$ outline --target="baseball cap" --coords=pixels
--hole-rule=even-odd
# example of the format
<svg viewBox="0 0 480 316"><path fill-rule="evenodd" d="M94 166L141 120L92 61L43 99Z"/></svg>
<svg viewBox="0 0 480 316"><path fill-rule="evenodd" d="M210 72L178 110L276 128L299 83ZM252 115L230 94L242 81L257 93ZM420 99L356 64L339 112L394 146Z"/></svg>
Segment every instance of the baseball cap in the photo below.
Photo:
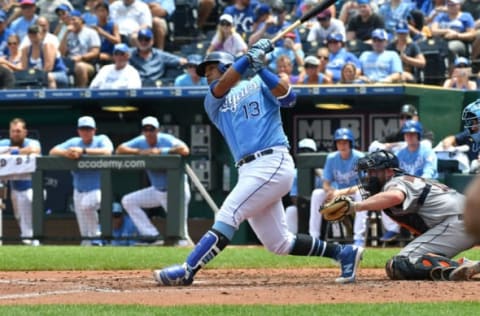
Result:
<svg viewBox="0 0 480 316"><path fill-rule="evenodd" d="M331 33L327 35L327 42L330 41L344 42L344 38L343 34L339 33Z"/></svg>
<svg viewBox="0 0 480 316"><path fill-rule="evenodd" d="M408 34L409 32L408 26L406 22L405 21L401 21L396 24L395 31L397 33L404 34Z"/></svg>
<svg viewBox="0 0 480 316"><path fill-rule="evenodd" d="M462 0L448 0L447 2L453 3L456 4L463 4L464 1Z"/></svg>
<svg viewBox="0 0 480 316"><path fill-rule="evenodd" d="M69 6L65 4L63 4L59 5L55 10L55 13L58 13L58 11L62 11L69 12L71 11Z"/></svg>
<svg viewBox="0 0 480 316"><path fill-rule="evenodd" d="M269 14L271 10L269 5L264 3L263 3L256 5L254 12L255 17L255 21L259 21L257 20L262 16L266 14Z"/></svg>
<svg viewBox="0 0 480 316"><path fill-rule="evenodd" d="M0 10L0 22L5 22L7 20L7 16L5 12L2 10Z"/></svg>
<svg viewBox="0 0 480 316"><path fill-rule="evenodd" d="M148 116L142 119L142 127L145 126L150 125L156 128L159 128L159 124L158 119L152 116Z"/></svg>
<svg viewBox="0 0 480 316"><path fill-rule="evenodd" d="M144 29L142 29L138 32L138 36L139 38L141 37L150 39L153 38L153 34L151 30L148 28Z"/></svg>
<svg viewBox="0 0 480 316"><path fill-rule="evenodd" d="M388 35L386 31L383 29L378 28L378 29L373 30L371 35L372 39L378 39L384 41L388 39Z"/></svg>
<svg viewBox="0 0 480 316"><path fill-rule="evenodd" d="M357 3L360 4L370 4L370 0L357 0Z"/></svg>
<svg viewBox="0 0 480 316"><path fill-rule="evenodd" d="M401 115L414 116L418 115L418 111L417 110L413 105L409 104L405 104L401 107L400 114Z"/></svg>
<svg viewBox="0 0 480 316"><path fill-rule="evenodd" d="M21 0L20 3L20 5L35 5L35 0Z"/></svg>
<svg viewBox="0 0 480 316"><path fill-rule="evenodd" d="M115 45L113 50L114 54L116 52L129 53L130 50L128 46L124 43L120 43Z"/></svg>
<svg viewBox="0 0 480 316"><path fill-rule="evenodd" d="M200 64L203 60L202 56L198 54L191 54L187 56L187 61L186 65L192 65L196 66Z"/></svg>
<svg viewBox="0 0 480 316"><path fill-rule="evenodd" d="M457 57L454 62L454 66L457 67L461 65L468 66L470 65L470 61L467 58L463 57Z"/></svg>
<svg viewBox="0 0 480 316"><path fill-rule="evenodd" d="M84 127L95 128L96 128L96 124L94 118L90 116L83 116L78 119L78 128Z"/></svg>
<svg viewBox="0 0 480 316"><path fill-rule="evenodd" d="M308 65L318 66L320 63L319 59L316 56L310 55L306 57L304 61L305 67L308 63Z"/></svg>
<svg viewBox="0 0 480 316"><path fill-rule="evenodd" d="M298 149L309 149L315 152L317 151L317 147L315 142L313 139L309 138L303 138L305 139L301 139L298 144Z"/></svg>
<svg viewBox="0 0 480 316"><path fill-rule="evenodd" d="M228 23L233 25L233 17L229 14L224 14L220 16L219 21L220 22L224 21L228 22Z"/></svg>
<svg viewBox="0 0 480 316"><path fill-rule="evenodd" d="M82 17L82 13L78 10L73 10L70 12L70 16L73 17L80 17L80 18Z"/></svg>
<svg viewBox="0 0 480 316"><path fill-rule="evenodd" d="M294 39L296 38L296 34L293 32L289 32L285 34L284 37Z"/></svg>
<svg viewBox="0 0 480 316"><path fill-rule="evenodd" d="M332 13L330 9L328 8L318 14L317 17L317 19L322 20L330 19L332 17Z"/></svg>

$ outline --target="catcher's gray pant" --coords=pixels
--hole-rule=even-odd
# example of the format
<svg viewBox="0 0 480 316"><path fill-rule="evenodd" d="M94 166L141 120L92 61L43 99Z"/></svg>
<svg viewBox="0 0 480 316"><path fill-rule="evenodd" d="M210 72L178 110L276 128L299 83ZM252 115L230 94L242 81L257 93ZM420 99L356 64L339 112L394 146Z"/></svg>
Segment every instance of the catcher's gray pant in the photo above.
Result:
<svg viewBox="0 0 480 316"><path fill-rule="evenodd" d="M23 191L13 190L11 192L11 199L14 215L19 225L21 234L19 235L23 238L29 238L33 236L32 221L32 203L33 191L31 188Z"/></svg>
<svg viewBox="0 0 480 316"><path fill-rule="evenodd" d="M80 192L74 189L74 196L73 194L74 204L74 211L76 215L78 226L79 224L80 235L83 237L97 237L100 235L99 228L99 223L97 210L100 208L101 197L101 193L100 188L99 189L86 192ZM82 241L82 245L89 245L92 243L88 240L84 240L86 241Z"/></svg>
<svg viewBox="0 0 480 316"><path fill-rule="evenodd" d="M167 212L167 192L158 190L152 186L128 194L123 197L121 201L122 205L133 221L141 236L159 236L159 231L153 224L148 217L142 208L152 208L160 206ZM191 196L189 184L186 178L184 186L185 190L185 212L184 210L185 216L184 221L186 238L189 239L188 228L188 206Z"/></svg>
<svg viewBox="0 0 480 316"><path fill-rule="evenodd" d="M417 262L422 256L422 255L430 253L439 254L446 257L451 258L464 251L474 246L475 242L473 238L466 234L463 220L460 219L461 215L452 215L441 223L433 227L420 236L416 238L400 251L399 255L408 257L411 263Z"/></svg>

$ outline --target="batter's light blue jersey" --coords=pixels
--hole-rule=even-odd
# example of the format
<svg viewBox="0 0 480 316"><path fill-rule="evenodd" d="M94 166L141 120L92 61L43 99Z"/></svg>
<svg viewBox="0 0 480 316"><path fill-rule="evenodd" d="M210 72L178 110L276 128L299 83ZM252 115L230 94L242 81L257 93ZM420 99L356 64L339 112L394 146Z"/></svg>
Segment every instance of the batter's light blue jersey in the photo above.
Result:
<svg viewBox="0 0 480 316"><path fill-rule="evenodd" d="M164 133L157 133L157 141L154 146L150 146L147 142L146 138L142 135L136 137L122 144L122 146L144 150L154 148L171 148L180 145L185 145L185 143L172 135ZM149 179L152 186L161 191L167 190L167 175L165 171L161 170L146 170Z"/></svg>
<svg viewBox="0 0 480 316"><path fill-rule="evenodd" d="M399 167L409 174L429 179L435 179L438 177L437 166L437 157L435 153L432 149L420 145L416 151L412 152L408 150L408 147L405 147L397 152L396 155L399 161Z"/></svg>
<svg viewBox="0 0 480 316"><path fill-rule="evenodd" d="M205 99L204 106L209 117L219 130L224 137L236 162L242 158L257 151L276 146L289 146L288 140L283 129L280 112L280 104L277 99L270 91L258 75L247 81L242 81L230 90L230 92L221 98L216 98L212 93L210 88Z"/></svg>
<svg viewBox="0 0 480 316"><path fill-rule="evenodd" d="M98 189L100 189L100 171L84 170L86 171L72 171L73 179L73 186L77 191L82 192L86 192ZM63 150L68 149L72 147L91 148L106 148L113 152L113 145L111 141L108 136L104 135L94 135L91 144L85 144L80 137L74 137L69 139L63 143L56 146Z"/></svg>
<svg viewBox="0 0 480 316"><path fill-rule="evenodd" d="M352 150L350 155L348 159L342 159L338 151L331 153L327 156L326 162L324 168L323 175L323 179L329 181L332 187L336 189L340 189L347 188L352 186L357 185L358 174L355 170L355 166L358 159L364 157L364 154L361 152L356 150Z"/></svg>
<svg viewBox="0 0 480 316"><path fill-rule="evenodd" d="M31 188L32 184L31 180L13 180L15 181L10 181L10 185L12 189L19 191L23 191ZM33 147L37 147L41 149L40 143L38 140L27 138L25 138L21 148L32 146ZM9 146L7 147L14 146L11 144L11 140L7 138L8 139L1 139L0 142L0 147Z"/></svg>

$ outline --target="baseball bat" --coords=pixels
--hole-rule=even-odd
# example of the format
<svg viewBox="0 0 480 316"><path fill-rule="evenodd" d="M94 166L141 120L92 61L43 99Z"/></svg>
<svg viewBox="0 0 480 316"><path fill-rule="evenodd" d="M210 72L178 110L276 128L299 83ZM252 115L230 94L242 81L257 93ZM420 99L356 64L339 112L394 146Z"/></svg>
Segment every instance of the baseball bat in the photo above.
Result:
<svg viewBox="0 0 480 316"><path fill-rule="evenodd" d="M190 178L192 182L198 190L199 192L214 212L216 215L219 211L218 207L204 187L199 179L188 163L186 163L185 166L185 170L187 174Z"/></svg>
<svg viewBox="0 0 480 316"><path fill-rule="evenodd" d="M338 0L322 0L319 4L313 7L302 15L302 16L293 23L286 28L278 32L271 40L272 44L278 40L284 36L286 34L290 32L299 26L306 21L310 19L326 9L335 3Z"/></svg>

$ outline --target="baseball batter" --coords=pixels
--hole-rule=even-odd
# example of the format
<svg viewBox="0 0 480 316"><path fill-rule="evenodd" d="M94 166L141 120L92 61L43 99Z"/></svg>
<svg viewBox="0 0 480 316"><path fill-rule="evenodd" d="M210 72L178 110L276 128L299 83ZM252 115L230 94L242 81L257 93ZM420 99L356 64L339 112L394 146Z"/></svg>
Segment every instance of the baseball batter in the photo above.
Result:
<svg viewBox="0 0 480 316"><path fill-rule="evenodd" d="M354 211L365 210L379 211L384 210L389 216L411 232L416 238L386 263L386 273L392 280L421 280L425 279L442 280L468 280L475 274L480 272L480 262L463 259L458 262L451 259L461 252L470 248L475 244L475 239L466 233L463 217L464 202L464 196L456 191L438 182L407 174L399 168L398 158L393 154L382 149L358 160L357 169L362 180L360 188L364 195L369 197L362 201L354 203L352 207Z"/></svg>
<svg viewBox="0 0 480 316"><path fill-rule="evenodd" d="M285 79L281 79L264 67L264 55L274 49L269 40L262 39L251 48L246 54L235 61L232 55L222 52L209 53L197 68L198 74L206 77L210 87L204 102L205 109L209 117L224 137L235 160L238 168L238 182L223 203L211 229L206 232L182 265L174 265L154 272L154 278L160 285L189 285L193 283L195 274L227 246L242 222L247 220L262 244L270 251L278 255L320 256L332 258L340 262L343 274L336 280L339 284L353 282L363 249L352 246L328 243L308 235L300 234L294 235L288 231L282 202L282 198L291 189L294 173L294 163L289 151L289 144L283 129L280 112L280 107L292 107L296 100L296 96ZM240 80L250 67L256 75L249 80Z"/></svg>
<svg viewBox="0 0 480 316"><path fill-rule="evenodd" d="M73 197L74 210L82 239L81 245L87 246L91 245L92 239L99 236L99 223L97 210L100 208L101 197L100 182L100 172L93 170L72 171L74 192ZM113 151L113 144L107 135L95 135L96 131L96 123L92 116L83 116L78 119L78 128L77 130L79 137L74 137L56 146L50 150L50 155L61 156L75 160L80 159L85 155L111 155Z"/></svg>
<svg viewBox="0 0 480 316"><path fill-rule="evenodd" d="M354 149L354 137L352 131L346 128L338 128L334 134L334 140L337 151L329 154L326 160L323 173L323 187L312 192L310 214L309 229L309 233L312 237L319 238L321 231L322 217L319 211L320 207L326 203L341 195L350 195L355 201L359 201L363 198L357 188L357 174L355 171L355 166L358 159L364 156L364 154ZM366 221L367 213L362 212L355 215L354 230L354 244L358 246L365 246Z"/></svg>
<svg viewBox="0 0 480 316"><path fill-rule="evenodd" d="M158 231L142 208L151 208L161 206L167 212L167 173L163 170L146 170L151 186L125 195L122 199L122 204L137 228L141 236L143 236L146 244L152 245L164 243ZM184 156L188 156L190 152L189 148L184 142L169 134L159 132L159 122L155 117L149 116L142 119L142 135L136 137L118 146L116 150L116 154L145 155L157 155L178 154ZM188 228L187 224L188 214L188 206L191 194L187 179L185 178L185 216L184 220L186 240L177 241L179 246L185 246L193 244L188 234Z"/></svg>
<svg viewBox="0 0 480 316"><path fill-rule="evenodd" d="M20 227L20 235L24 244L29 245L39 245L38 240L32 240L33 235L32 220L32 196L33 198L32 184L32 180L10 180L11 199L14 215ZM40 154L41 150L40 141L26 137L28 133L26 122L20 118L15 118L10 121L9 132L9 139L4 139L0 140L0 147L9 147L8 153L12 155L19 154L27 155L32 154Z"/></svg>

